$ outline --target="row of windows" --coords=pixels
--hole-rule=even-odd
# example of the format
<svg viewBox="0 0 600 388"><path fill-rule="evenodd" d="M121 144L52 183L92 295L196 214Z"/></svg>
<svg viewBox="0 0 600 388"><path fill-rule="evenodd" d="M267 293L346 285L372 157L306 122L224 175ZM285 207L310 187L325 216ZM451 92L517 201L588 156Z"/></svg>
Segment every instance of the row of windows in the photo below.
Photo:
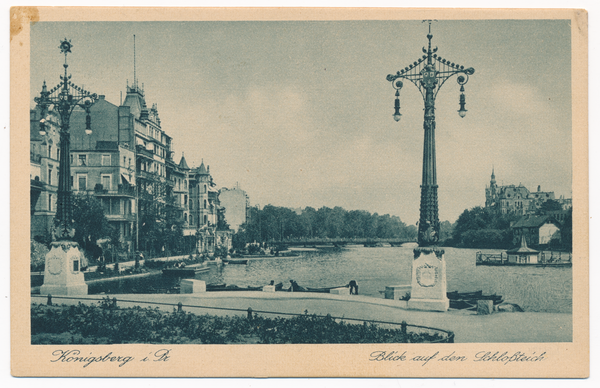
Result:
<svg viewBox="0 0 600 388"><path fill-rule="evenodd" d="M190 214L189 217L189 223L190 225L194 225L194 219L193 214ZM184 213L184 222L187 223L188 221L187 213ZM204 222L203 224L206 224L208 220L206 215L203 216Z"/></svg>
<svg viewBox="0 0 600 388"><path fill-rule="evenodd" d="M77 174L77 186L75 189L79 191L84 191L93 189L92 187L88 187L88 178L87 174ZM111 174L101 174L101 180L102 188L105 190L111 190L112 176ZM71 187L73 187L73 177L71 177Z"/></svg>
<svg viewBox="0 0 600 388"><path fill-rule="evenodd" d="M157 174L164 177L166 176L166 171L164 165L158 163L141 161L140 166L140 170L142 171L146 171Z"/></svg>

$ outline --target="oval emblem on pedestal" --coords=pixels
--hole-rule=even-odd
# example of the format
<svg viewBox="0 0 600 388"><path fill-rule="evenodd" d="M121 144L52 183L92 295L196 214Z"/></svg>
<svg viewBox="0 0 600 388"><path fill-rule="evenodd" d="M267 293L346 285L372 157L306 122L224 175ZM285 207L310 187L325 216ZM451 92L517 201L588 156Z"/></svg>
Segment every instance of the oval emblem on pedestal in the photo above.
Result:
<svg viewBox="0 0 600 388"><path fill-rule="evenodd" d="M62 271L62 260L59 258L55 257L49 259L47 265L48 263L48 272L53 275L57 275L61 273Z"/></svg>
<svg viewBox="0 0 600 388"><path fill-rule="evenodd" d="M437 283L438 277L438 267L435 267L427 265L423 265L416 268L416 279L418 284L422 287L433 287Z"/></svg>

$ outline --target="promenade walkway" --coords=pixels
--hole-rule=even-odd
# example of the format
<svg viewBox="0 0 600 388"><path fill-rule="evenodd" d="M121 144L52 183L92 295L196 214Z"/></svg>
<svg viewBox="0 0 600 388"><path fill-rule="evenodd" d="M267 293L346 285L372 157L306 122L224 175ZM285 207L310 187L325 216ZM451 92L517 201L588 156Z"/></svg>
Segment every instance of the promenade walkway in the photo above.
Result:
<svg viewBox="0 0 600 388"><path fill-rule="evenodd" d="M77 299L61 299L56 297L52 300L58 304L96 303L107 296L117 298L119 307L148 306L156 307L166 311L173 311L174 306L180 302L184 305L183 309L196 314L225 315L243 315L245 311L228 311L221 308L246 310L250 307L253 311L270 318L274 315L262 311L285 313L302 314L306 311L310 314L327 315L331 316L401 323L405 320L408 324L434 327L455 332L455 343L552 342L572 342L573 323L571 314L502 312L489 315L477 315L473 312L461 310L452 310L443 313L400 309L396 301L357 295L341 295L310 293L264 292L236 291L234 292L211 292L195 294L136 294L90 295ZM32 303L46 303L46 296L32 295Z"/></svg>

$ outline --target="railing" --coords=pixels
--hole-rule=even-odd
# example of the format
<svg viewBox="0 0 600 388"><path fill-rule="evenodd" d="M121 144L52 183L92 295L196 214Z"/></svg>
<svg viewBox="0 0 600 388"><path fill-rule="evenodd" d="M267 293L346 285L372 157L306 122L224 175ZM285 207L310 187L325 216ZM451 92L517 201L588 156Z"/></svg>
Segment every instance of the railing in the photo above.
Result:
<svg viewBox="0 0 600 388"><path fill-rule="evenodd" d="M508 257L503 255L502 251L500 254L495 253L493 254L488 254L480 252L476 252L476 263L481 263L488 262L499 263L501 264L508 260Z"/></svg>
<svg viewBox="0 0 600 388"><path fill-rule="evenodd" d="M151 159L153 159L153 153L147 150L146 149L145 147L141 145L137 145L136 148L138 155L142 155L147 157Z"/></svg>
<svg viewBox="0 0 600 388"><path fill-rule="evenodd" d="M394 322L371 320L354 318L326 316L315 314L313 315L320 318L328 317L338 321L350 321L355 322L370 323L395 327L399 326L402 333L406 334L409 327L412 328L414 333L424 333L441 335L442 339L435 341L427 342L430 343L454 343L455 335L452 331L418 325L407 324L404 320L400 323ZM253 319L253 314L267 314L289 316L302 316L306 314L278 312L259 310L254 310L250 307L246 309L218 307L215 306L185 305L181 303L152 302L129 300L123 299L118 301L114 296L110 302L112 308L116 308L119 301L125 303L135 303L151 305L168 306L177 307L177 312L183 312L183 307L187 308L217 310L239 312L243 312L247 314L248 319ZM53 305L53 299L76 300L78 301L85 300L100 302L102 301L94 298L59 296L31 294L31 298L47 298L47 305Z"/></svg>
<svg viewBox="0 0 600 388"><path fill-rule="evenodd" d="M30 161L34 163L41 163L41 159L43 157L39 154L34 153L30 151Z"/></svg>
<svg viewBox="0 0 600 388"><path fill-rule="evenodd" d="M98 196L103 196L126 195L134 197L136 196L136 191L134 186L127 186L119 184L116 190L107 190L103 189L102 185L98 184L94 189L94 193Z"/></svg>

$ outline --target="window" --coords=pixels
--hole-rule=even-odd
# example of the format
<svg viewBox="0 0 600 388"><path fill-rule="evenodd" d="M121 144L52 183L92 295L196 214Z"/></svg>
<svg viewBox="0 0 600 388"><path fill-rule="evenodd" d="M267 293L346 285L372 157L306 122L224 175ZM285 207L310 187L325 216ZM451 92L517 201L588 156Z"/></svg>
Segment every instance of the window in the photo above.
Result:
<svg viewBox="0 0 600 388"><path fill-rule="evenodd" d="M102 205L104 213L107 214L111 213L110 212L110 198L102 197L101 200Z"/></svg>
<svg viewBox="0 0 600 388"><path fill-rule="evenodd" d="M113 215L117 215L121 214L121 206L120 199L118 198L111 198L111 213L109 213Z"/></svg>
<svg viewBox="0 0 600 388"><path fill-rule="evenodd" d="M51 185L52 185L52 169L48 169L48 184Z"/></svg>
<svg viewBox="0 0 600 388"><path fill-rule="evenodd" d="M51 158L52 158L52 145L49 145L48 148L48 157Z"/></svg>
<svg viewBox="0 0 600 388"><path fill-rule="evenodd" d="M102 166L110 166L111 164L111 155L102 155L101 160L102 158Z"/></svg>
<svg viewBox="0 0 600 388"><path fill-rule="evenodd" d="M193 216L194 215L190 214L190 223L189 221L190 225L193 225Z"/></svg>
<svg viewBox="0 0 600 388"><path fill-rule="evenodd" d="M70 158L70 164L73 165L74 163L74 157L71 153Z"/></svg>
<svg viewBox="0 0 600 388"><path fill-rule="evenodd" d="M111 190L111 175L104 175L104 173L101 177L101 182L104 190Z"/></svg>
<svg viewBox="0 0 600 388"><path fill-rule="evenodd" d="M86 166L87 164L87 155L83 154L83 155L80 154L78 158L79 160L78 166Z"/></svg>
<svg viewBox="0 0 600 388"><path fill-rule="evenodd" d="M86 191L87 189L87 175L82 174L78 174L77 176L78 180L78 190L81 191Z"/></svg>
<svg viewBox="0 0 600 388"><path fill-rule="evenodd" d="M204 224L208 223L207 222L207 215L204 215Z"/></svg>
<svg viewBox="0 0 600 388"><path fill-rule="evenodd" d="M48 209L50 212L53 211L52 200L53 202L52 194L48 194Z"/></svg>
<svg viewBox="0 0 600 388"><path fill-rule="evenodd" d="M123 160L123 165L125 168L126 164L126 159L127 159L124 155Z"/></svg>
<svg viewBox="0 0 600 388"><path fill-rule="evenodd" d="M188 199L187 195L184 195L184 206L187 206Z"/></svg>

